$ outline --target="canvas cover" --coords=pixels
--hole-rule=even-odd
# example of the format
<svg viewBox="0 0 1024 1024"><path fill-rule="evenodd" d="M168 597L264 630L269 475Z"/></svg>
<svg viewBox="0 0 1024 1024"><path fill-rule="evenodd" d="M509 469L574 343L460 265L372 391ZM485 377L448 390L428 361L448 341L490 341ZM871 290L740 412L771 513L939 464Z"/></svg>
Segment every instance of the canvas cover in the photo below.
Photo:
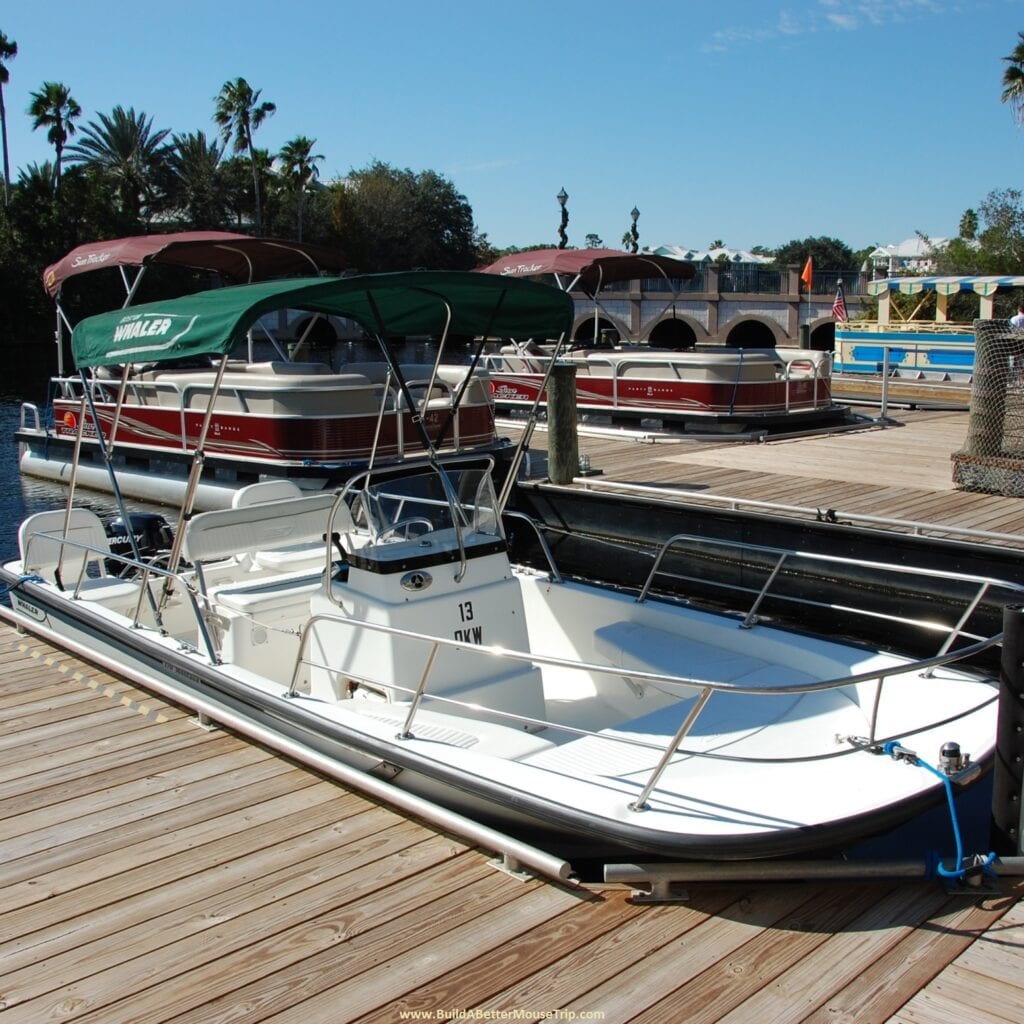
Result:
<svg viewBox="0 0 1024 1024"><path fill-rule="evenodd" d="M77 275L109 267L140 267L152 264L172 265L215 271L231 283L242 283L300 274L335 273L346 269L341 253L321 246L217 231L133 236L81 245L44 270L43 286L51 297L56 297L65 281Z"/></svg>
<svg viewBox="0 0 1024 1024"><path fill-rule="evenodd" d="M228 353L262 315L284 308L352 318L373 335L442 334L446 329L453 334L476 336L485 334L499 338L556 337L570 329L574 306L569 295L546 285L466 272L426 271L339 278L304 278L225 287L166 301L143 304L87 318L74 327L71 346L78 368L159 361Z"/></svg>
<svg viewBox="0 0 1024 1024"><path fill-rule="evenodd" d="M562 249L553 248L526 251L502 257L488 266L481 269L481 273L523 278L554 274L563 275L577 281L577 286L592 293L597 291L605 284L615 281L662 277L685 280L692 278L695 272L692 264L671 257L640 253L635 254L609 249Z"/></svg>

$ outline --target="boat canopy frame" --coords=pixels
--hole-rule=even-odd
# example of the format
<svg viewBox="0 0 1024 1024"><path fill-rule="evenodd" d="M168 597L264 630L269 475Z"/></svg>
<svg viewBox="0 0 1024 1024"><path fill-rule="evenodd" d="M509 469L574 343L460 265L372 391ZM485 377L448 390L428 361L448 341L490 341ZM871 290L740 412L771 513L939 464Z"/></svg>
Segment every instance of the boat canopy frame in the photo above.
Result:
<svg viewBox="0 0 1024 1024"><path fill-rule="evenodd" d="M137 362L159 363L200 356L219 357L214 382L196 444L169 563L172 573L180 562L182 526L190 515L205 456L204 449L213 411L231 351L262 315L284 308L344 317L356 322L379 343L392 375L409 409L425 450L433 457L457 411L472 372L471 367L435 444L431 439L403 373L391 339L397 335L437 335L440 354L450 333L479 337L474 367L488 338L556 333L560 345L572 325L573 303L568 293L532 281L513 281L469 272L447 271L418 271L337 278L307 278L271 281L221 288L160 302L147 303L86 318L74 327L71 348L87 394L86 369L121 366L122 375L111 438L103 438L94 408L93 418L119 509L126 515L112 463L112 450L130 367ZM81 415L66 515L70 517L78 449L85 419ZM509 470L513 480L525 446L522 440ZM161 599L162 608L170 594L166 589Z"/></svg>
<svg viewBox="0 0 1024 1024"><path fill-rule="evenodd" d="M301 242L218 231L194 231L135 236L87 243L76 247L59 260L45 268L42 279L44 289L56 303L56 335L58 374L64 375L64 334L73 330L73 325L62 303L62 288L67 281L80 275L104 269L118 269L125 291L122 309L133 304L149 267L156 265L172 266L213 272L230 285L300 275L338 274L347 269L347 261L341 253L327 247Z"/></svg>

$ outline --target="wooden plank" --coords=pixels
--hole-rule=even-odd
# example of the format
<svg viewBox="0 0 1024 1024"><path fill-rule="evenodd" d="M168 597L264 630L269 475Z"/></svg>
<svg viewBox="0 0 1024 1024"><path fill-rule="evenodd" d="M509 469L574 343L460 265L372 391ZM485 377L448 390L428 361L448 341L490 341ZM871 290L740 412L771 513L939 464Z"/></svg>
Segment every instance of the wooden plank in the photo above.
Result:
<svg viewBox="0 0 1024 1024"><path fill-rule="evenodd" d="M143 957L152 953L166 958L174 944L201 939L212 931L230 930L235 920L258 911L281 913L284 906L294 916L317 911L332 898L330 893L343 891L349 900L397 880L394 871L381 872L380 860L392 857L407 875L421 870L435 855L424 845L423 828L408 822L396 822L387 811L372 808L348 818L338 826L328 826L228 862L224 870L183 878L156 891L151 890L68 922L42 939L34 933L3 967L3 987L8 1005L30 1001L85 977L117 969L131 959L145 971ZM46 958L46 972L38 970L41 956Z"/></svg>
<svg viewBox="0 0 1024 1024"><path fill-rule="evenodd" d="M496 986L506 987L522 982L533 974L550 969L555 962L567 958L582 959L587 945L609 934L633 918L645 915L646 907L626 901L620 893L605 896L583 893L579 901L555 917L497 947L483 949L473 961L441 975L360 1018L358 1024L391 1024L399 1014L434 1014L440 1007L459 1008L475 1007L495 994Z"/></svg>
<svg viewBox="0 0 1024 1024"><path fill-rule="evenodd" d="M116 831L113 838L118 842L110 853L78 862L70 861L32 880L42 894L29 895L20 888L14 891L19 900L0 916L0 934L18 934L42 929L148 890L209 870L218 870L230 860L310 832L356 813L357 805L346 806L346 798L325 784L319 787L307 785L283 794L272 790L268 796L250 795L246 805L170 833L132 844L130 832Z"/></svg>
<svg viewBox="0 0 1024 1024"><path fill-rule="evenodd" d="M981 975L1015 985L1020 988L1024 985L1024 901L1015 901L995 927L991 928L959 956L955 963Z"/></svg>
<svg viewBox="0 0 1024 1024"><path fill-rule="evenodd" d="M66 720L56 721L34 727L30 733L21 731L8 734L0 734L0 752L11 755L16 759L30 757L35 749L47 749L50 744L69 736L74 739L91 730L108 731L117 729L116 718L134 719L138 713L132 708L113 705L109 701L97 700L90 708L89 712Z"/></svg>
<svg viewBox="0 0 1024 1024"><path fill-rule="evenodd" d="M899 942L881 956L877 957L849 984L837 990L806 1019L807 1024L836 1024L849 1021L858 1024L882 1024L895 1014L943 968L964 950L983 930L996 922L1007 908L998 901L972 900L965 905L963 897L953 897L940 912L929 919L929 928L909 928Z"/></svg>
<svg viewBox="0 0 1024 1024"><path fill-rule="evenodd" d="M887 892L883 889L845 928L828 936L824 942L757 992L720 1017L720 1024L796 1024L804 1020L845 986L851 983L910 932L944 907L947 897L935 884L904 885Z"/></svg>
<svg viewBox="0 0 1024 1024"><path fill-rule="evenodd" d="M178 791L192 783L236 772L251 764L268 759L272 756L259 748L234 746L211 757L193 759L174 769L64 800L54 806L26 810L6 820L5 831L10 839L0 843L0 855L14 846L22 855L63 842L70 842L82 835L112 827L150 807L154 813L163 807L172 806L181 798Z"/></svg>
<svg viewBox="0 0 1024 1024"><path fill-rule="evenodd" d="M1002 902L1010 907L996 924L977 937L953 962L899 1010L890 1020L904 1024L927 1024L932 1021L958 1020L1018 1024L1024 1017L1024 903L1009 895ZM1019 883L1015 888L1018 896L1022 887Z"/></svg>
<svg viewBox="0 0 1024 1024"><path fill-rule="evenodd" d="M103 770L108 765L119 763L121 759L158 752L180 745L202 744L207 736L191 719L183 718L167 723L159 738L153 738L151 731L142 727L89 743L54 749L47 753L4 765L0 787L0 799L31 787L50 784L66 778L73 778ZM144 718L139 725L146 725ZM138 752L137 747L146 748Z"/></svg>
<svg viewBox="0 0 1024 1024"><path fill-rule="evenodd" d="M878 885L816 887L804 893L794 893L795 900L804 900L775 925L756 934L752 939L646 1008L643 1012L631 1018L632 1024L658 1024L665 1021L684 1021L688 1024L712 1024L762 990L781 974L796 965L826 942L831 934L848 926L858 915L863 905L885 894L886 888Z"/></svg>
<svg viewBox="0 0 1024 1024"><path fill-rule="evenodd" d="M549 890L533 882L525 884L495 872L479 859L466 856L465 848L441 836L419 843L434 860L430 871L423 860L414 884L382 885L381 878L372 879L372 890L352 900L342 885L333 899L298 908L289 901L240 916L237 927L173 944L90 977L70 990L91 1009L114 1003L121 1013L142 1021L218 1019L227 1004L238 1008L237 1021L268 1018L278 1006L284 1012L363 972L378 972L395 987L414 975L413 950L442 939L461 924L484 921L492 929L502 913L516 919L515 903L539 892L525 908L551 903ZM341 1023L354 1005L355 989L347 985L342 996L331 991L326 1014L306 1005L299 1013L305 1024L320 1019ZM12 1021L34 1022L58 1011L67 993L57 990L40 1001L24 1005L33 1012ZM471 956L476 947L460 948L462 956ZM384 866L393 869L403 860L398 857Z"/></svg>
<svg viewBox="0 0 1024 1024"><path fill-rule="evenodd" d="M127 758L123 750L107 760L100 759L91 771L79 770L72 774L64 773L59 779L46 780L34 776L32 785L23 784L19 794L0 799L0 819L22 815L35 811L42 807L53 807L56 803L76 800L114 787L147 779L154 775L172 771L230 752L235 746L235 738L223 736L210 743L176 741L169 744L164 740L163 749L155 749L151 746L139 751L135 759Z"/></svg>
<svg viewBox="0 0 1024 1024"><path fill-rule="evenodd" d="M33 737L25 737L22 743L10 746L0 753L0 768L12 764L23 765L32 761L35 757L59 750L73 750L96 743L102 743L136 731L145 731L149 723L146 718L131 709L111 706L107 715L98 714L78 730L62 730L54 736L51 729L38 730Z"/></svg>
<svg viewBox="0 0 1024 1024"><path fill-rule="evenodd" d="M1024 1018L1024 993L1019 984L1006 983L982 976L954 964L916 995L889 1020L906 1022L906 1024L931 1024L935 1022L963 1021L972 1024L1019 1024Z"/></svg>
<svg viewBox="0 0 1024 1024"><path fill-rule="evenodd" d="M575 1011L590 1009L606 1014L605 1020L628 1020L673 986L694 975L709 961L781 918L793 902L793 887L765 888L753 893L736 887L707 887L691 894L692 899L683 905L651 905L643 916L629 919L619 929L585 944L571 957L562 959L512 985L503 988L473 1009L483 1011L512 1012L525 1007L552 1009L570 1007Z"/></svg>
<svg viewBox="0 0 1024 1024"><path fill-rule="evenodd" d="M440 920L430 914L419 920L421 941L415 951L377 965L346 981L335 981L331 988L321 989L311 998L293 1001L289 1006L267 1018L268 1024L308 1024L309 1020L331 1020L333 1024L346 1024L370 1012L390 1006L395 999L443 973L447 973L469 964L480 950L498 948L522 934L529 932L562 913L578 895L551 886L535 889L524 886L520 894L504 893L504 900L469 917L462 913L461 904L455 913L446 912ZM318 987L324 979L316 978Z"/></svg>

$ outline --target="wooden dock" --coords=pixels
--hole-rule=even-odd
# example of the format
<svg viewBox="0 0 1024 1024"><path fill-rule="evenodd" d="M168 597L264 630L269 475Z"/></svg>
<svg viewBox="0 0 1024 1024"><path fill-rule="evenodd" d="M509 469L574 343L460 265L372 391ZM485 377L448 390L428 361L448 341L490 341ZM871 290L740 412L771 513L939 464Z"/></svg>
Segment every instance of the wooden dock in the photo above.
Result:
<svg viewBox="0 0 1024 1024"><path fill-rule="evenodd" d="M949 895L937 882L695 885L684 903L642 906L621 888L522 880L495 869L487 853L425 826L230 733L203 730L183 711L8 626L0 625L0 1008L3 1024L81 1021L96 1024L271 1022L391 1024L403 1020L593 1020L619 1022L882 1024L1019 1024L1024 1014L1024 886L1002 882L1002 892Z"/></svg>
<svg viewBox="0 0 1024 1024"><path fill-rule="evenodd" d="M745 503L768 502L782 506L775 514L814 516L820 512L850 521L860 516L929 524L933 536L955 536L955 529L1002 535L989 541L1024 548L1024 502L1019 498L960 491L953 486L951 456L964 446L969 416L965 410L902 410L887 422L867 423L859 429L748 442L710 437L701 438L637 432L581 434L578 447L599 474L577 480L574 486L602 489L610 482L660 490L662 498L743 508ZM536 432L531 446L543 449L547 442L544 432ZM513 426L509 436L519 435Z"/></svg>

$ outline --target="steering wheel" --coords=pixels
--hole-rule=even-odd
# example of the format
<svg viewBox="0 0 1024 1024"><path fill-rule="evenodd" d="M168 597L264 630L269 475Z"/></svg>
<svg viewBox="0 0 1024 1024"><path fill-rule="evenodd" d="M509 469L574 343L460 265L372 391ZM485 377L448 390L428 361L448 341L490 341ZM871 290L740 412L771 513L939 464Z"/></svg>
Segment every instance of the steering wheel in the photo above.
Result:
<svg viewBox="0 0 1024 1024"><path fill-rule="evenodd" d="M376 541L381 542L394 537L403 530L405 535L398 539L407 540L433 531L434 526L430 519L422 516L410 516L397 521L377 534ZM423 527L421 532L410 533L411 528Z"/></svg>

